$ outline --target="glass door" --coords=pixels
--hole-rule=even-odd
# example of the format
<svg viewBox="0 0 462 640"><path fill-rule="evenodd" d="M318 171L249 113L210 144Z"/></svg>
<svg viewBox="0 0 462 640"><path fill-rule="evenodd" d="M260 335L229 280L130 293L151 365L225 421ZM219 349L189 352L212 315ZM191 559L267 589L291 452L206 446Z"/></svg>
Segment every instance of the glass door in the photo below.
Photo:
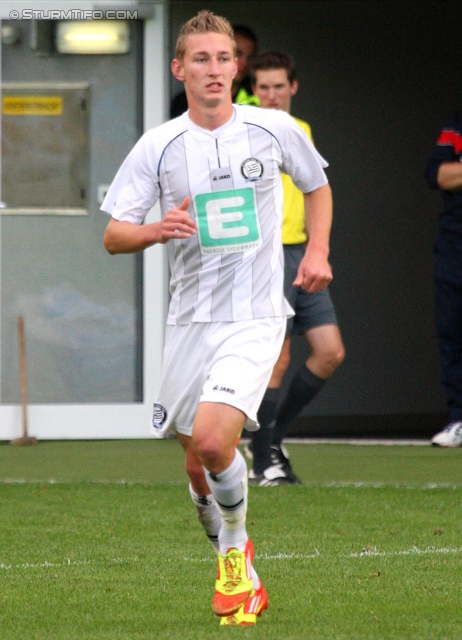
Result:
<svg viewBox="0 0 462 640"><path fill-rule="evenodd" d="M56 53L51 44L45 52L32 48L33 31L42 27L32 21L3 21L2 25L22 30L18 42L2 44L2 130L0 226L0 439L16 438L21 433L21 398L18 317L24 318L29 430L37 438L149 437L149 416L160 371L165 301L165 269L162 248L154 246L142 255L109 256L101 243L108 218L99 208L106 190L121 163L144 130L163 120L163 14L159 9L154 20L129 20L130 50L122 55L65 55Z"/></svg>

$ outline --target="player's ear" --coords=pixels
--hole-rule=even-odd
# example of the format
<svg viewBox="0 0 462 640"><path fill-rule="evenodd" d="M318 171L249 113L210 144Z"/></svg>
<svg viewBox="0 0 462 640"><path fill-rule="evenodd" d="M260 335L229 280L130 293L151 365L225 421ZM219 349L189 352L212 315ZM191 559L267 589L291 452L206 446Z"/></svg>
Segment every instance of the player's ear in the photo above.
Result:
<svg viewBox="0 0 462 640"><path fill-rule="evenodd" d="M172 73L176 79L180 81L184 81L184 75L183 66L181 62L177 59L173 59L171 65L171 69Z"/></svg>
<svg viewBox="0 0 462 640"><path fill-rule="evenodd" d="M299 87L299 83L298 80L293 80L291 87L291 96L294 96L297 92Z"/></svg>

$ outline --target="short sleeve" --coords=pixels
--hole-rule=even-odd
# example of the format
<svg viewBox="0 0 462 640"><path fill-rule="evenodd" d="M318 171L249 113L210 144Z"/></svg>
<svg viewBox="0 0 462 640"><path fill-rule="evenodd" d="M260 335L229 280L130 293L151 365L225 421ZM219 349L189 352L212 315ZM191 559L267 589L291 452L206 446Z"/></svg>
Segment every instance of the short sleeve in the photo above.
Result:
<svg viewBox="0 0 462 640"><path fill-rule="evenodd" d="M288 116L282 139L283 166L282 170L290 176L297 187L304 193L308 193L327 184L328 180L324 170L328 165L327 161L323 158L315 148L308 136L296 122L294 119Z"/></svg>
<svg viewBox="0 0 462 640"><path fill-rule="evenodd" d="M141 224L151 208L156 204L160 194L159 180L156 171L156 155L150 143L150 132L148 132L136 144L119 169L107 193L100 209L118 220Z"/></svg>

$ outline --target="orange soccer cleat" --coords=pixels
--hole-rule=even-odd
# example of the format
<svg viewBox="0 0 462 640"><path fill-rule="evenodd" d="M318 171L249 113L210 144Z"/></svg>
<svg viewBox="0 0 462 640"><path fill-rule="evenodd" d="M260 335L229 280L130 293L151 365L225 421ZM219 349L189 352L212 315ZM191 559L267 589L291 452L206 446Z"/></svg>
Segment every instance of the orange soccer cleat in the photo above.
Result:
<svg viewBox="0 0 462 640"><path fill-rule="evenodd" d="M259 581L259 585L257 589L252 590L251 594L247 601L234 614L227 616L221 617L220 625L234 625L251 626L256 624L256 620L268 606L268 598L267 593L261 581Z"/></svg>
<svg viewBox="0 0 462 640"><path fill-rule="evenodd" d="M254 553L253 545L249 537L244 552L234 548L230 548L226 554L218 554L218 570L212 606L213 612L220 617L227 616L234 614L250 597L253 589L252 568L252 564Z"/></svg>

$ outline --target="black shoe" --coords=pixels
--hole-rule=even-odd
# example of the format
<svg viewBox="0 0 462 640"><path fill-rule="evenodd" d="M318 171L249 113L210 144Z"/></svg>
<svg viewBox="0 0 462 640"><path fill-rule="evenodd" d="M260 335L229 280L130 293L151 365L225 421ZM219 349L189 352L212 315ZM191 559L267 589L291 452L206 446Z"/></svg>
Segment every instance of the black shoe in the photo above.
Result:
<svg viewBox="0 0 462 640"><path fill-rule="evenodd" d="M283 470L286 477L291 484L302 484L301 480L299 479L293 471L290 463L287 451L283 445L271 445L271 459L272 465L277 465Z"/></svg>

